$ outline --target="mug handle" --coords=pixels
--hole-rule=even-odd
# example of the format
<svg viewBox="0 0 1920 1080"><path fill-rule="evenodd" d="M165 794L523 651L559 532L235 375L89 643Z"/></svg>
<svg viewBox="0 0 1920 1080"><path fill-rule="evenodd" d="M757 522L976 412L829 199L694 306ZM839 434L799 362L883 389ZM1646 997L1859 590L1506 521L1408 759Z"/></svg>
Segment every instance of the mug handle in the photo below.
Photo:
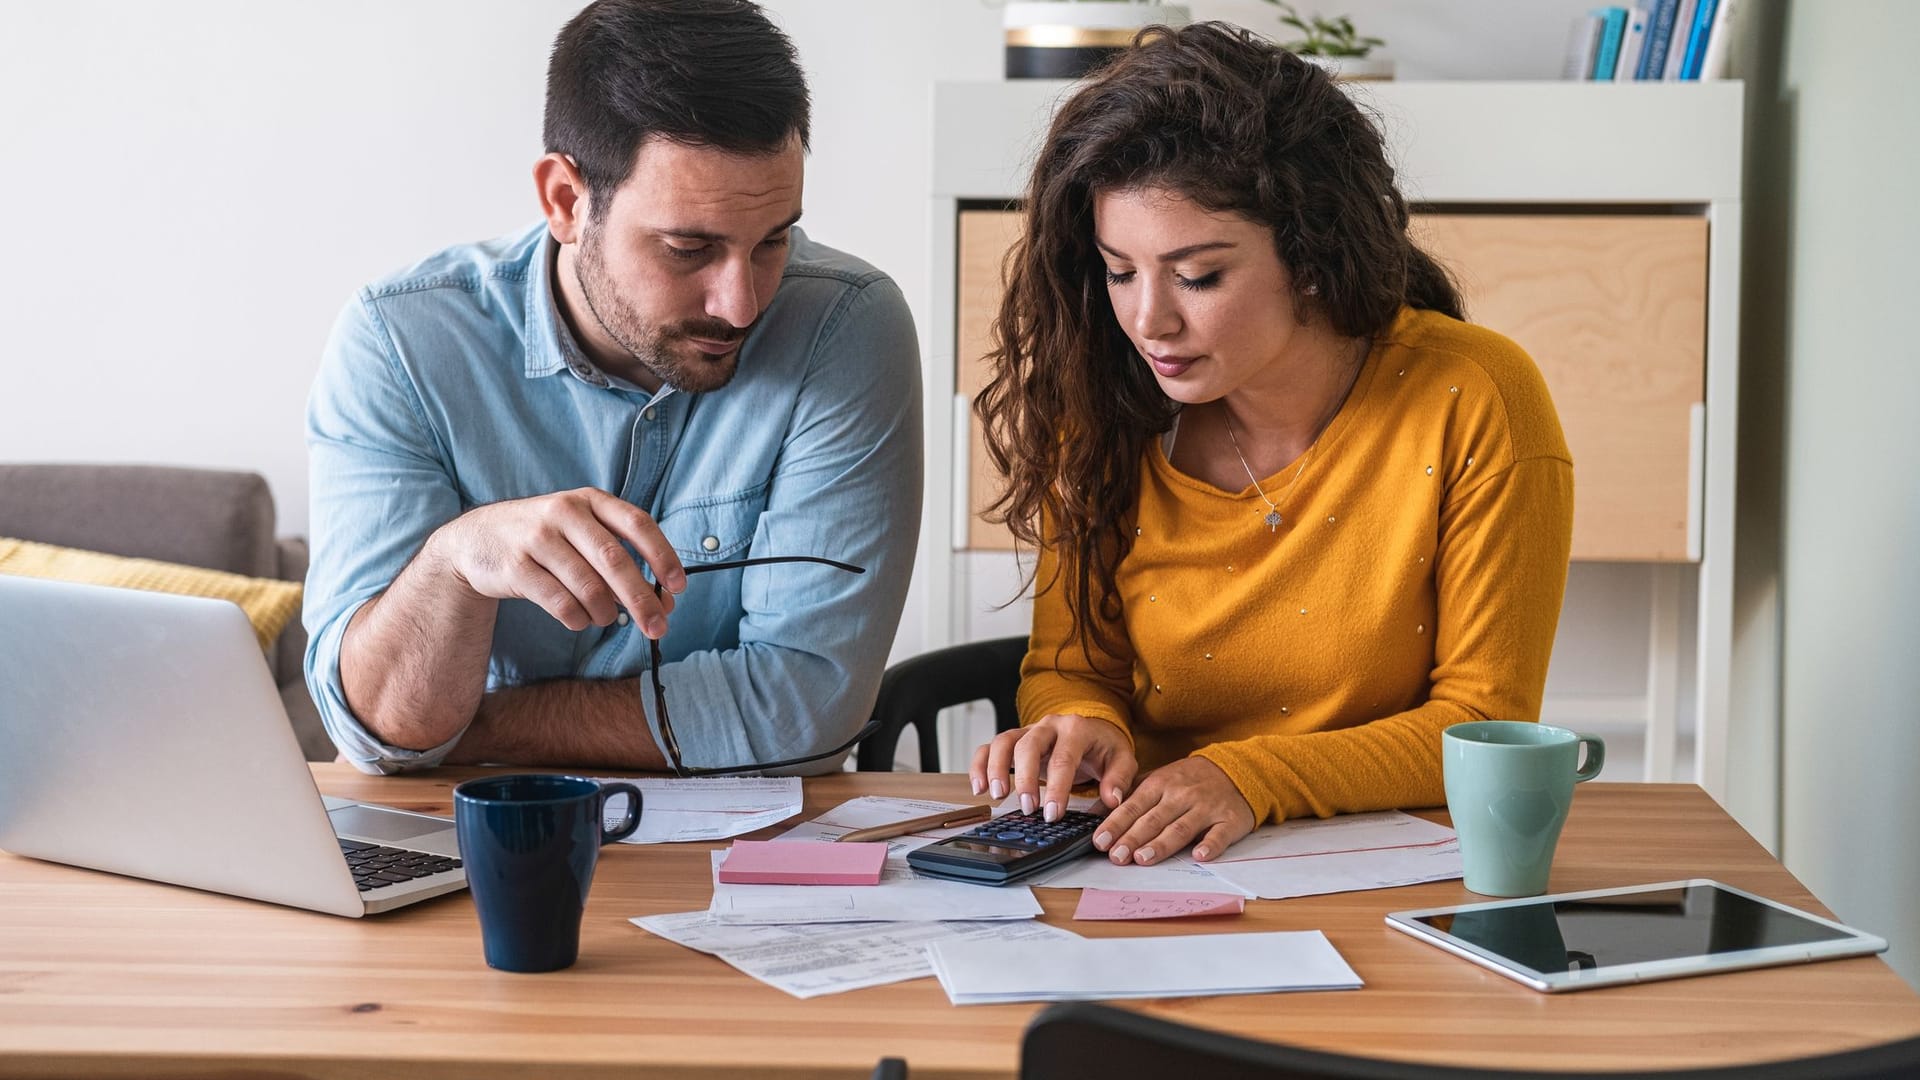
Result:
<svg viewBox="0 0 1920 1080"><path fill-rule="evenodd" d="M1598 737L1577 732L1579 745L1585 747L1585 763L1575 771L1575 783L1590 780L1599 775L1605 759L1605 748L1603 740Z"/></svg>
<svg viewBox="0 0 1920 1080"><path fill-rule="evenodd" d="M601 836L601 845L624 839L632 835L639 826L642 808L642 793L635 784L624 782L609 782L601 785L600 820L605 821L604 807L607 800L614 795L625 793L630 796L626 813L619 826L612 830L603 829Z"/></svg>

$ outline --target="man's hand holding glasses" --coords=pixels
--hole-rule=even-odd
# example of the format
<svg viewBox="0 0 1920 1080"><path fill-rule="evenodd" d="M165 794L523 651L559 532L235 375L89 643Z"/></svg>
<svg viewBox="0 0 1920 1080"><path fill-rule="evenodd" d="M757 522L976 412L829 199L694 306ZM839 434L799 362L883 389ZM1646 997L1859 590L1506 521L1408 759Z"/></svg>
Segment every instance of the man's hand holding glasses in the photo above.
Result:
<svg viewBox="0 0 1920 1080"><path fill-rule="evenodd" d="M672 727L661 675L662 655L657 636L650 640L650 672L662 746L669 766L676 777L725 776L774 770L843 755L878 729L879 721L871 719L850 739L833 749L801 757L761 763L715 767L685 765ZM815 556L765 556L691 566L684 570L688 574L726 570L758 565L786 563L817 563L855 574L865 574L863 567Z"/></svg>
<svg viewBox="0 0 1920 1080"><path fill-rule="evenodd" d="M650 515L615 495L592 487L492 504L467 512L435 533L428 548L477 598L530 600L572 631L613 624L624 609L642 633L655 640L665 633L674 595L686 589L686 574L676 553ZM646 579L628 547L653 571L664 592Z"/></svg>

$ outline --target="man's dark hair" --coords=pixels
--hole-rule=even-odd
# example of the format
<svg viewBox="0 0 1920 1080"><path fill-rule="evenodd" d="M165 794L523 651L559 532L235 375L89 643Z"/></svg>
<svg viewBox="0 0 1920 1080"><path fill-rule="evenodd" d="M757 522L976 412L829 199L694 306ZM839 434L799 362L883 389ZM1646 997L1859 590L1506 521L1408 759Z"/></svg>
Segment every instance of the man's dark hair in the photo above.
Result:
<svg viewBox="0 0 1920 1080"><path fill-rule="evenodd" d="M650 136L742 154L774 153L796 134L804 149L809 141L810 99L792 41L750 0L596 0L570 20L557 35L549 65L543 135L546 151L572 156L590 192L610 193L629 177L639 145ZM594 199L591 212L598 218L611 199Z"/></svg>

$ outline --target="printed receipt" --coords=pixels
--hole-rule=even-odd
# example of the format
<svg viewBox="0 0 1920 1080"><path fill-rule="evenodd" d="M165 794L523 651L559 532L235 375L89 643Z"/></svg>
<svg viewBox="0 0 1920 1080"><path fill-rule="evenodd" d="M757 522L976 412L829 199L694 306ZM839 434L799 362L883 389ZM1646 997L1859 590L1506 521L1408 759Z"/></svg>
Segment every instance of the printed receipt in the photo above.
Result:
<svg viewBox="0 0 1920 1080"><path fill-rule="evenodd" d="M621 842L635 844L706 841L729 838L762 829L800 814L804 802L799 777L715 777L711 778L654 778L629 780L643 791L643 811L638 831ZM609 829L619 826L626 811L627 797L623 795L607 800L604 826ZM615 778L595 778L603 783Z"/></svg>
<svg viewBox="0 0 1920 1080"><path fill-rule="evenodd" d="M957 948L979 943L1078 939L1080 935L1035 921L741 925L716 922L705 911L632 918L631 922L662 938L714 956L755 979L802 999L934 975L927 946L951 943Z"/></svg>

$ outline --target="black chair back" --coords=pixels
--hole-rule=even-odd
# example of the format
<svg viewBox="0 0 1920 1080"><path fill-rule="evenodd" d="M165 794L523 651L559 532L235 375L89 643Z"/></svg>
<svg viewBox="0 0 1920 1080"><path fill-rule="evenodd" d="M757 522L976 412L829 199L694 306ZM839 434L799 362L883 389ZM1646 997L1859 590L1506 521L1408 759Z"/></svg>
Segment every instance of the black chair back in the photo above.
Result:
<svg viewBox="0 0 1920 1080"><path fill-rule="evenodd" d="M882 723L878 731L861 742L856 754L857 768L862 771L892 771L899 737L909 725L916 730L922 772L941 771L936 725L940 710L981 700L993 703L997 732L1019 726L1015 703L1020 666L1027 650L1026 636L965 643L921 654L892 665L884 673L872 715Z"/></svg>
<svg viewBox="0 0 1920 1080"><path fill-rule="evenodd" d="M1920 1037L1818 1057L1735 1066L1648 1072L1540 1072L1437 1066L1365 1058L1263 1042L1197 1028L1109 1006L1087 1003L1051 1005L1037 1016L1023 1037L1020 1080L1145 1080L1162 1077L1204 1077L1208 1080L1620 1080L1628 1075L1643 1080L1910 1080L1920 1076Z"/></svg>

